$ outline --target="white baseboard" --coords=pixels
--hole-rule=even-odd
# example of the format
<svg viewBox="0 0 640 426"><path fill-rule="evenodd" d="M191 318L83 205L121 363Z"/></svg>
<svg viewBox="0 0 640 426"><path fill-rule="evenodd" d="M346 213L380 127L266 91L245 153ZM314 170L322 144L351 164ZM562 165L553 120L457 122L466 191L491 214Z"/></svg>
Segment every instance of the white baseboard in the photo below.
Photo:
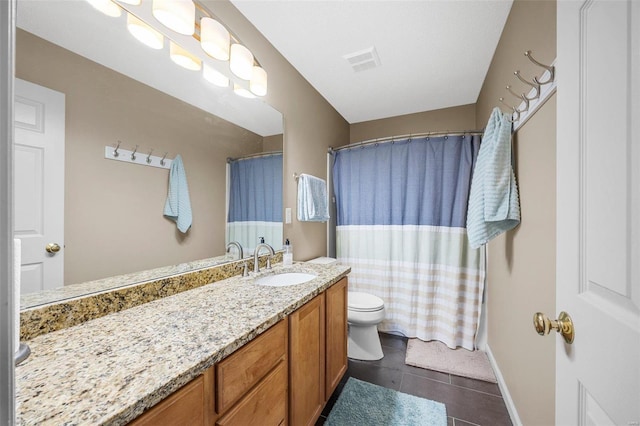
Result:
<svg viewBox="0 0 640 426"><path fill-rule="evenodd" d="M513 426L522 426L522 422L517 412L515 405L507 387L506 383L499 368L490 348L488 342L485 346L485 350L491 365L495 373L497 381L512 422Z"/></svg>

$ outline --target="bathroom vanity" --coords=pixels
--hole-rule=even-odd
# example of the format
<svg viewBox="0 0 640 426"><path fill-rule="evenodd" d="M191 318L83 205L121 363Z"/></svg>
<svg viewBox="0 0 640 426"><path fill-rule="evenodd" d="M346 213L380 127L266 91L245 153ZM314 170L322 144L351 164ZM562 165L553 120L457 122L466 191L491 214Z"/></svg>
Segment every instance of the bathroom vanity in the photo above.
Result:
<svg viewBox="0 0 640 426"><path fill-rule="evenodd" d="M347 362L346 352L347 278L350 268L342 265L297 264L290 267L275 266L273 272L291 271L314 274L316 278L301 284L280 287L256 286L254 278L234 277L115 313L69 328L35 337L28 342L32 351L31 357L16 369L17 412L19 424L126 424L143 425L172 424L233 425L256 424L313 424L346 370Z"/></svg>

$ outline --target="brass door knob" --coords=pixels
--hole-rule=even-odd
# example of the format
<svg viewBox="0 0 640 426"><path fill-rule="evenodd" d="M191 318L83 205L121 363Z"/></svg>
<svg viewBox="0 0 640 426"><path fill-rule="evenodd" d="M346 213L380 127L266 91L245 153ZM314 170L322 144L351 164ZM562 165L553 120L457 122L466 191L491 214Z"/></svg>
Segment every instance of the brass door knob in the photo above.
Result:
<svg viewBox="0 0 640 426"><path fill-rule="evenodd" d="M534 326L538 334L542 336L549 334L551 330L555 330L562 335L566 343L571 344L574 340L575 333L573 323L571 317L566 312L562 311L557 320L550 320L544 313L538 312L534 315L533 320Z"/></svg>
<svg viewBox="0 0 640 426"><path fill-rule="evenodd" d="M54 254L60 251L61 247L56 243L48 243L45 249L49 253Z"/></svg>

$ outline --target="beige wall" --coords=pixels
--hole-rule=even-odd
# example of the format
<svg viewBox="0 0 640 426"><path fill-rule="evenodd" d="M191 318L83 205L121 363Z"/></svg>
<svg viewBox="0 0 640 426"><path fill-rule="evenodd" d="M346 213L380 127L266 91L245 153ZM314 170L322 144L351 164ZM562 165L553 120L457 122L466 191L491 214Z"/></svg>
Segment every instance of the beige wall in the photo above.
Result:
<svg viewBox="0 0 640 426"><path fill-rule="evenodd" d="M65 202L65 282L69 284L224 254L226 158L262 151L262 138L254 134L23 31L17 30L16 76L64 93L66 97ZM123 140L122 148L131 149L137 143L142 156L153 147L154 155L169 152L168 157L182 156L187 175L193 212L193 226L187 234L179 234L174 223L162 216L167 193L168 170L129 164L104 159L104 145L114 145L117 140Z"/></svg>
<svg viewBox="0 0 640 426"><path fill-rule="evenodd" d="M350 143L399 135L413 134L437 131L463 131L476 129L476 108L475 104L441 109L370 121L355 123L350 126Z"/></svg>
<svg viewBox="0 0 640 426"><path fill-rule="evenodd" d="M520 193L522 217L520 226L492 241L488 251L487 298L488 344L497 362L522 423L526 425L554 425L555 401L555 336L540 337L535 333L532 323L533 314L538 311L555 315L555 186L556 101L554 95L514 136L515 171ZM531 1L515 0L477 104L477 127L484 127L493 107L502 105L497 100L503 96L511 105L518 102L503 87L510 83L519 93L527 88L512 75L519 68L527 78L542 74L542 69L531 65L522 52L532 50L534 57L544 63L552 62L556 54L556 1Z"/></svg>
<svg viewBox="0 0 640 426"><path fill-rule="evenodd" d="M263 151L266 152L278 151L282 151L283 147L283 134L276 135L268 136L263 138Z"/></svg>
<svg viewBox="0 0 640 426"><path fill-rule="evenodd" d="M294 260L305 260L326 254L326 223L297 222L295 213L297 186L292 173L307 173L326 179L326 156L328 147L343 145L349 140L349 125L344 119L275 49L244 17L228 0L204 0L203 3L231 29L255 55L268 73L269 87L266 100L284 115L284 161L283 168L284 178L283 199L284 207L292 208L293 224L284 224L284 237L289 239L295 248Z"/></svg>

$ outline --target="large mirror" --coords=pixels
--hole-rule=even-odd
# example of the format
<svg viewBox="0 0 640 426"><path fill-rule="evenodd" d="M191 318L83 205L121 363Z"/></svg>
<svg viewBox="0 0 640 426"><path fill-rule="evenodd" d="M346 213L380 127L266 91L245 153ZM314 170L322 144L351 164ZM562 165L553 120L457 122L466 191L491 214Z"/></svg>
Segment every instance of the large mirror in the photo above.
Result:
<svg viewBox="0 0 640 426"><path fill-rule="evenodd" d="M260 153L282 151L282 115L261 100L239 98L231 89L215 87L204 80L201 73L180 68L169 59L167 39L162 50L153 50L141 44L127 32L127 14L109 18L83 0L46 1L18 0L16 51L16 235L22 239L22 271L23 293L34 291L30 283L56 298L56 292L46 289L73 286L79 293L97 290L74 285L124 274L133 274L128 281L116 285L131 285L135 279L146 280L230 260L226 254L229 158L260 157ZM169 180L168 168L109 159L120 140L119 152L129 159L131 150L139 158L157 161L181 156L186 173L193 224L187 233L179 232L175 222L163 216ZM61 132L63 154L37 138L50 132ZM279 248L283 237L272 229L258 230L256 235L264 234L267 243ZM53 301L39 294L22 296L22 308ZM57 218L64 228L43 237L52 227L48 221ZM282 205L272 205L281 217ZM58 266L45 263L58 259Z"/></svg>

